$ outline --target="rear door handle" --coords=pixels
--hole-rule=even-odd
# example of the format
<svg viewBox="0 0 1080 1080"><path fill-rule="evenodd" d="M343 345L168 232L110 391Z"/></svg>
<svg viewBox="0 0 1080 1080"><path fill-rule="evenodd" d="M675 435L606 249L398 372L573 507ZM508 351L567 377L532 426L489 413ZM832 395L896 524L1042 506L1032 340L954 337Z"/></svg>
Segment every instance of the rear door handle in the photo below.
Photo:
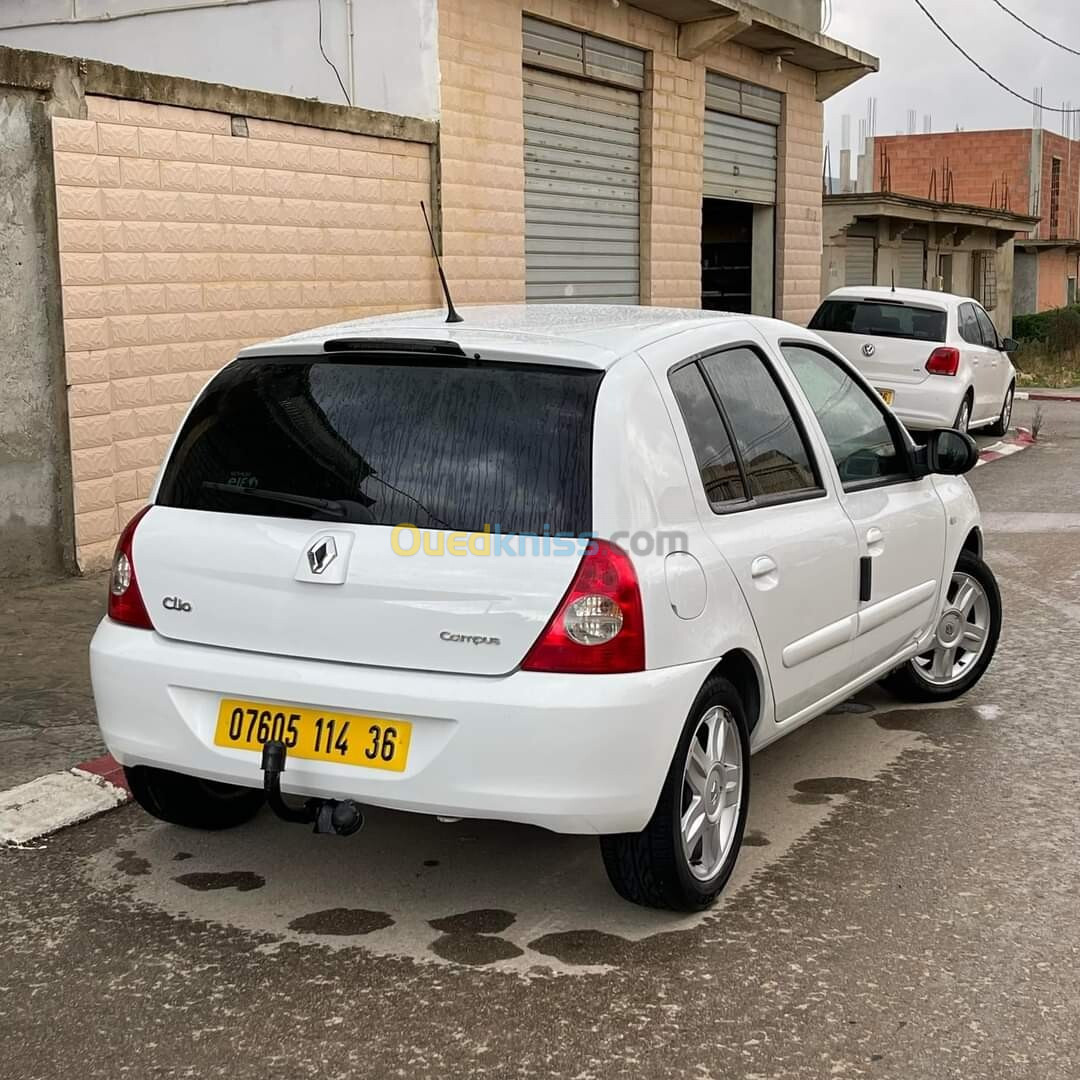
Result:
<svg viewBox="0 0 1080 1080"><path fill-rule="evenodd" d="M875 557L883 553L884 547L884 534L880 528L873 526L867 530L866 535L867 550L869 556Z"/></svg>

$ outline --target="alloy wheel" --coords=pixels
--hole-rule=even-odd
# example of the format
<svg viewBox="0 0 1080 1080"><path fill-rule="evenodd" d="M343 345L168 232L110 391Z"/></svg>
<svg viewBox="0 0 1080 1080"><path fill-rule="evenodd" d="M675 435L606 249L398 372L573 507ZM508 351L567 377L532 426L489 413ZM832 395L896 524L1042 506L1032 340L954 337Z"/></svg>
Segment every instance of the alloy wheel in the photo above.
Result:
<svg viewBox="0 0 1080 1080"><path fill-rule="evenodd" d="M970 399L966 399L962 405L956 421L956 430L964 433L968 433L971 411L971 404Z"/></svg>
<svg viewBox="0 0 1080 1080"><path fill-rule="evenodd" d="M957 571L951 578L945 609L940 617L931 649L915 658L912 662L921 676L928 682L938 686L946 686L959 681L978 660L985 648L989 635L991 612L987 592L975 577Z"/></svg>
<svg viewBox="0 0 1080 1080"><path fill-rule="evenodd" d="M683 851L689 870L697 880L708 881L719 871L731 852L743 797L743 771L745 766L737 722L729 709L715 705L703 714L691 738L685 762L682 792L680 830Z"/></svg>

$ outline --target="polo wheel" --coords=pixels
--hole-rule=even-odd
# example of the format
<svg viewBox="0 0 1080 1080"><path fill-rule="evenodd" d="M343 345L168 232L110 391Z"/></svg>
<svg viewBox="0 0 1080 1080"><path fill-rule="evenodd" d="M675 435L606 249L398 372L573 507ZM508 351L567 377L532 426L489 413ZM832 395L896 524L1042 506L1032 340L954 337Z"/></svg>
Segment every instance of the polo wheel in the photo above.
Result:
<svg viewBox="0 0 1080 1080"><path fill-rule="evenodd" d="M1006 393L998 420L985 429L988 434L1002 437L1008 433L1012 416L1015 392L1015 385L1011 384Z"/></svg>
<svg viewBox="0 0 1080 1080"><path fill-rule="evenodd" d="M726 680L718 677L710 679L698 694L685 725L652 818L641 832L601 837L601 848L605 867L613 887L625 899L644 906L690 911L705 909L714 902L732 873L741 845L749 799L749 735L743 702L734 687Z"/></svg>

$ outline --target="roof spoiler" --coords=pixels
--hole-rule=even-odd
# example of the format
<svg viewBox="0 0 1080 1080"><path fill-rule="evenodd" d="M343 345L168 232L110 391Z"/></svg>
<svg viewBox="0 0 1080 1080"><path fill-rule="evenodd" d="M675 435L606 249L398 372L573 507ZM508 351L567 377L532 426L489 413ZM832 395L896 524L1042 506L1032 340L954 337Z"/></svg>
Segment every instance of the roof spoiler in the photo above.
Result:
<svg viewBox="0 0 1080 1080"><path fill-rule="evenodd" d="M324 344L324 352L331 353L405 353L448 356L464 358L466 354L459 344L455 342L427 339L406 339L402 338L384 339L363 337L365 338L343 338L327 340Z"/></svg>

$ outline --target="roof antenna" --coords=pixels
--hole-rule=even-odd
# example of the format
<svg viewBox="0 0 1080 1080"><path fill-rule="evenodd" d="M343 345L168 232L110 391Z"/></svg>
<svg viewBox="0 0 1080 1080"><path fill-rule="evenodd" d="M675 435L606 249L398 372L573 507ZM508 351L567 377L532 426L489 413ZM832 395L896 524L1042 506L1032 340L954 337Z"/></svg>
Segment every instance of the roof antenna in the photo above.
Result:
<svg viewBox="0 0 1080 1080"><path fill-rule="evenodd" d="M446 323L455 323L464 322L463 318L455 309L435 241L432 229L424 201L421 200L420 204L430 240L448 310Z"/></svg>
<svg viewBox="0 0 1080 1080"><path fill-rule="evenodd" d="M891 290L894 294L896 292L895 275L895 268L893 268L891 272Z"/></svg>

